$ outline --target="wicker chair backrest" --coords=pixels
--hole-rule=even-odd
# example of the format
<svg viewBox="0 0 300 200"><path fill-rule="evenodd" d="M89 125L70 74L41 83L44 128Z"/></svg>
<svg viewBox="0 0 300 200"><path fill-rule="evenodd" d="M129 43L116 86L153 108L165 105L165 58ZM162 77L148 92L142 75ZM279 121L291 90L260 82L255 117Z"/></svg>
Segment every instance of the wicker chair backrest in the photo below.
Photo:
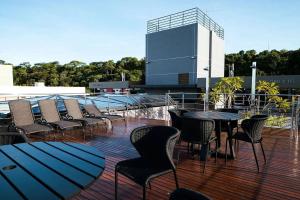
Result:
<svg viewBox="0 0 300 200"><path fill-rule="evenodd" d="M9 101L9 106L13 121L16 126L22 126L34 124L34 117L32 113L31 107L31 103L29 101L25 100L11 100L13 101Z"/></svg>
<svg viewBox="0 0 300 200"><path fill-rule="evenodd" d="M98 109L94 104L86 104L88 105L84 105L83 107L85 110L89 115L93 115L97 117L97 116L101 116L101 113Z"/></svg>
<svg viewBox="0 0 300 200"><path fill-rule="evenodd" d="M166 126L145 126L134 129L131 134L131 142L142 158L148 161L150 165L156 166L175 169L175 165L172 158L173 156L173 151L177 140L178 140L180 133L178 129L172 127Z"/></svg>
<svg viewBox="0 0 300 200"><path fill-rule="evenodd" d="M208 119L198 119L186 117L183 117L182 120L182 124L181 139L185 141L196 142L202 144L207 144L209 141L211 137L213 131L215 127L215 123L214 120Z"/></svg>
<svg viewBox="0 0 300 200"><path fill-rule="evenodd" d="M172 126L180 130L181 130L181 119L180 112L177 110L168 110L169 113L171 118Z"/></svg>
<svg viewBox="0 0 300 200"><path fill-rule="evenodd" d="M262 131L266 121L268 117L269 116L263 115L256 115L254 116L253 116L249 119L247 119L243 120L241 126L246 134L255 142L260 140L262 136Z"/></svg>
<svg viewBox="0 0 300 200"><path fill-rule="evenodd" d="M59 113L57 109L56 103L54 99L44 99L46 100L42 100L38 101L38 102L40 109L43 120L44 119L48 122L50 123L60 121L60 117Z"/></svg>
<svg viewBox="0 0 300 200"><path fill-rule="evenodd" d="M70 116L74 119L81 119L83 118L83 114L82 114L78 100L74 99L64 99L64 101L65 107L69 116Z"/></svg>

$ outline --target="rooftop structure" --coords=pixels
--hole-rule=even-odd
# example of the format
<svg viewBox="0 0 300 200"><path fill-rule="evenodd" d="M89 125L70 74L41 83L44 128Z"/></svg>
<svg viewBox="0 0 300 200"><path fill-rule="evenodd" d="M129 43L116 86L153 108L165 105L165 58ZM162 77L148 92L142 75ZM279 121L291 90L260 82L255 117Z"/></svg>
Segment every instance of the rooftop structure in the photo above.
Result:
<svg viewBox="0 0 300 200"><path fill-rule="evenodd" d="M198 78L211 77L224 77L224 29L210 18L198 8L195 8L151 20L147 22L146 47L146 85L151 86L155 85L164 86L169 85L173 86L184 85L196 86ZM209 70L204 71L205 68Z"/></svg>
<svg viewBox="0 0 300 200"><path fill-rule="evenodd" d="M150 20L147 23L147 34L175 28L197 23L201 25L209 30L211 30L216 33L216 35L223 39L224 39L224 29L213 20L205 13L198 8L197 7L191 9L179 12L165 16Z"/></svg>

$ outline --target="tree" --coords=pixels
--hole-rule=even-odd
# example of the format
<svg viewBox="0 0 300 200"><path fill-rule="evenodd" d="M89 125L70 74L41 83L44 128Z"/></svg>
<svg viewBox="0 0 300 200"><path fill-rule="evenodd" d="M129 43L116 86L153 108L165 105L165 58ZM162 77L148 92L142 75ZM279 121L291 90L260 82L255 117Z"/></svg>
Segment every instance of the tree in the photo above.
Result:
<svg viewBox="0 0 300 200"><path fill-rule="evenodd" d="M257 85L256 89L260 92L264 93L265 97L266 103L263 110L267 108L272 104L273 104L281 111L285 112L289 109L291 105L289 101L287 99L283 99L283 98L277 95L281 92L279 92L279 88L277 84L274 82L262 81L260 80Z"/></svg>
<svg viewBox="0 0 300 200"><path fill-rule="evenodd" d="M212 89L212 93L211 91L210 96L211 99L215 104L220 101L225 105L223 106L230 108L232 103L232 99L234 98L234 94L243 87L244 81L242 78L238 77L223 77L218 81Z"/></svg>

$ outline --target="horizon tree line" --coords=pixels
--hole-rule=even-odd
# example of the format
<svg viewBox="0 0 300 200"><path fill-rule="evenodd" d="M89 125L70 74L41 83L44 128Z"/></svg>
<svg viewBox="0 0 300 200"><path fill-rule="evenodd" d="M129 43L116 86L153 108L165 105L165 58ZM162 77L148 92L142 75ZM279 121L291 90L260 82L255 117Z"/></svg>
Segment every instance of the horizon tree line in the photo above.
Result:
<svg viewBox="0 0 300 200"><path fill-rule="evenodd" d="M52 62L38 63L33 64L26 62L13 66L14 82L15 85L33 85L35 82L44 81L46 86L77 86L88 87L89 82L102 81L114 81L121 80L121 73L125 73L126 80L144 85L145 79L145 59L140 59L133 57L125 57L115 62L114 60L92 62L88 64L80 61L75 60L65 64L61 64L56 61ZM266 50L258 53L254 50L242 51L225 55L225 76L228 76L228 71L229 65L234 64L235 66L235 76L251 76L251 69L250 67L253 61L257 61L257 72L258 76L269 75L300 75L300 49L296 50L274 50L268 51ZM0 64L9 64L4 61L0 59Z"/></svg>

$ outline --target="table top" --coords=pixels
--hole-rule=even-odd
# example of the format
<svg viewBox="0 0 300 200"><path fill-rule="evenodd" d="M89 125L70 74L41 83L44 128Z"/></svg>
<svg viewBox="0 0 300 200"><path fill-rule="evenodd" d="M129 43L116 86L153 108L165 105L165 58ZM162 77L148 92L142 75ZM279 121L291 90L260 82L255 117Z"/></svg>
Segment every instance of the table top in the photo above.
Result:
<svg viewBox="0 0 300 200"><path fill-rule="evenodd" d="M105 166L105 158L103 154L95 148L78 143L64 142L34 142L32 143L24 143L13 145L6 145L0 146L0 199L7 199L11 200L18 199L43 200L50 199L67 199L79 193L81 189L88 187L94 181L103 173Z"/></svg>
<svg viewBox="0 0 300 200"><path fill-rule="evenodd" d="M239 114L235 113L226 112L210 111L197 111L193 112L189 112L182 114L187 117L208 119L219 120L229 121L233 121L241 119L241 116Z"/></svg>

